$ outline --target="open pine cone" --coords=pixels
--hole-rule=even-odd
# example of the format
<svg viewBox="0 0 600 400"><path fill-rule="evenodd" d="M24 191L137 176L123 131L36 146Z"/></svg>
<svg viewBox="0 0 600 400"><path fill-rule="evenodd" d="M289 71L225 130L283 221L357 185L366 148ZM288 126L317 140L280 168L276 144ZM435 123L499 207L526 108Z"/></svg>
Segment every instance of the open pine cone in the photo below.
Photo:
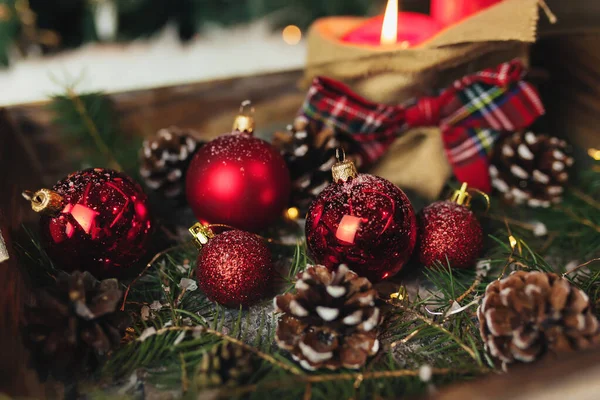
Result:
<svg viewBox="0 0 600 400"><path fill-rule="evenodd" d="M59 277L55 286L38 292L30 305L25 309L24 341L31 351L32 363L43 380L49 375L59 380L67 381L74 380L95 369L110 350L119 345L125 330L131 322L127 314L118 310L123 293L116 279L98 281L90 273L77 271L70 275L65 274Z"/></svg>
<svg viewBox="0 0 600 400"><path fill-rule="evenodd" d="M299 115L288 128L288 132L276 132L273 141L273 145L278 148L290 171L292 182L291 204L299 209L304 216L313 199L326 187L332 182L331 168L336 161L336 148L341 147L345 149L347 159L354 162L358 169L361 165L361 158L351 141L336 133L334 129L326 126L316 121L310 121L305 117Z"/></svg>
<svg viewBox="0 0 600 400"><path fill-rule="evenodd" d="M188 131L175 127L158 130L155 140L144 140L140 155L140 173L146 185L151 189L160 193L168 198L183 198L185 185L185 174L194 154L204 143L195 139L192 131Z"/></svg>
<svg viewBox="0 0 600 400"><path fill-rule="evenodd" d="M204 354L197 368L196 375L196 383L199 388L218 386L231 386L242 383L253 372L256 365L256 360L252 353L240 346L227 342L223 342Z"/></svg>
<svg viewBox="0 0 600 400"><path fill-rule="evenodd" d="M339 266L337 272L332 272L322 265L310 266L305 271L297 274L296 294L288 293L274 298L276 310L284 313L277 324L276 341L278 346L291 352L293 358L305 369L312 370L323 368L334 370L341 367L356 369L364 365L368 357L376 354L379 348L377 336L377 328L381 321L379 308L375 306L376 292L367 278L359 277L344 265Z"/></svg>
<svg viewBox="0 0 600 400"><path fill-rule="evenodd" d="M565 141L545 135L537 135L530 131L521 131L505 137L497 145L494 150L489 171L493 187L499 191L507 202L518 204L526 204L532 207L548 207L552 204L561 203L564 188L569 178L568 172L574 161L569 155L569 147Z"/></svg>
<svg viewBox="0 0 600 400"><path fill-rule="evenodd" d="M489 353L504 364L516 362L532 362L547 353L560 353L588 348L600 343L600 325L592 311L588 297L584 292L574 286L567 280L553 273L516 271L507 277L489 284L477 313L480 324L481 336Z"/></svg>

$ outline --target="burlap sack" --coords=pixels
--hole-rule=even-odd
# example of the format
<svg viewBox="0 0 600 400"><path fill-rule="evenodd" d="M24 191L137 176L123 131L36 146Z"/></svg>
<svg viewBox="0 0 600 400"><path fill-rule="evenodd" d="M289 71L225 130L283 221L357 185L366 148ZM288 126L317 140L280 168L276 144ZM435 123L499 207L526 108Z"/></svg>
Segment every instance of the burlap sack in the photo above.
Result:
<svg viewBox="0 0 600 400"><path fill-rule="evenodd" d="M538 16L538 0L505 0L455 25L447 28L420 46L408 49L350 45L340 42L339 37L364 22L364 18L344 17L323 18L315 22L309 31L307 63L302 84L306 89L315 76L323 75L343 81L360 94L373 101L389 103L400 103L411 98L445 86L464 75L516 58L528 62L528 46L535 41ZM399 138L388 154L376 167L373 173L386 178L403 188L411 189L428 198L437 197L451 173L450 166L446 160L439 130L433 129L419 129Z"/></svg>

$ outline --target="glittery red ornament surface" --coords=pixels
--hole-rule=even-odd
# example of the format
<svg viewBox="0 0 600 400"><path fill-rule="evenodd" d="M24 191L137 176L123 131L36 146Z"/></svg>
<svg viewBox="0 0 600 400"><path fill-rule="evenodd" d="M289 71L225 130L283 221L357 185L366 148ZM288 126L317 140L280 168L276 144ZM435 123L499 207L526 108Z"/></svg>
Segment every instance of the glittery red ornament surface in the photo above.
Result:
<svg viewBox="0 0 600 400"><path fill-rule="evenodd" d="M265 296L269 292L273 269L270 252L263 240L250 233L237 230L222 232L209 240L207 244L203 246L198 257L196 273L199 286L211 301L215 301L228 307L249 306Z"/></svg>
<svg viewBox="0 0 600 400"><path fill-rule="evenodd" d="M147 198L140 186L124 174L111 170L96 168L73 173L56 184L52 190L64 197L64 207L58 216L52 217L42 215L40 219L42 244L57 268L70 272L75 270L88 271L98 278L121 277L136 273L135 264L146 252L151 235L152 225Z"/></svg>
<svg viewBox="0 0 600 400"><path fill-rule="evenodd" d="M245 133L232 133L217 138L202 147L194 157L187 173L186 188L188 202L197 218L202 222L228 224L241 229L255 231L266 227L280 217L289 200L290 192L290 178L288 169L281 155L268 143Z"/></svg>
<svg viewBox="0 0 600 400"><path fill-rule="evenodd" d="M419 261L426 266L432 266L436 261L446 265L448 261L452 268L468 268L473 266L481 253L483 245L483 233L479 222L471 210L465 206L457 204L451 201L439 201L424 208L418 217L419 239L417 246Z"/></svg>
<svg viewBox="0 0 600 400"><path fill-rule="evenodd" d="M398 272L410 257L416 242L416 224L415 215L411 204L404 192L387 180L367 174L362 174L346 182L333 183L318 196L309 208L306 224L307 245L315 261L330 268L334 268L343 263L358 274L373 280L381 280L392 276Z"/></svg>

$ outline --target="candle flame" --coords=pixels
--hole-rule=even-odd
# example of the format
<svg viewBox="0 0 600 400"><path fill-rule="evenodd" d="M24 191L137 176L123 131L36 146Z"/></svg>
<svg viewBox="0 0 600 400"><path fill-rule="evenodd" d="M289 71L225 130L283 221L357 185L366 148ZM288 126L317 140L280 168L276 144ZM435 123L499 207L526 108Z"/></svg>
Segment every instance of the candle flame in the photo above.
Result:
<svg viewBox="0 0 600 400"><path fill-rule="evenodd" d="M382 26L380 41L381 45L392 45L397 43L398 14L398 0L388 0Z"/></svg>

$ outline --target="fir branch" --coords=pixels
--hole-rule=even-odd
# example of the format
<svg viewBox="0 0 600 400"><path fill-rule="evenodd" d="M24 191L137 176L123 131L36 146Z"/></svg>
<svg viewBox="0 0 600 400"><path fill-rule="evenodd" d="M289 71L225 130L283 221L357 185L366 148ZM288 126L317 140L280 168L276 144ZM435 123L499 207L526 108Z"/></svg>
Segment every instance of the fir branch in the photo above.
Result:
<svg viewBox="0 0 600 400"><path fill-rule="evenodd" d="M94 142L98 149L108 161L108 167L122 172L123 169L115 158L107 145L101 136L96 125L90 116L82 100L72 88L68 87L66 93L86 127L86 130Z"/></svg>
<svg viewBox="0 0 600 400"><path fill-rule="evenodd" d="M73 88L75 84L64 84L64 94L53 96L49 107L54 115L53 123L59 127L66 140L77 144L77 149L85 154L79 154L74 160L87 160L76 168L89 167L106 167L125 172L133 177L137 177L137 154L142 140L134 136L124 134L119 128L117 113L112 102L108 96L100 92L77 94Z"/></svg>
<svg viewBox="0 0 600 400"><path fill-rule="evenodd" d="M161 335L168 332L184 332L207 333L215 336L223 340L231 343L253 353L254 354L265 361L281 369L296 375L301 375L302 373L299 369L280 362L270 355L263 352L258 349L247 344L233 337L211 328L199 326L193 327L178 326L174 327L166 327L158 330L153 335Z"/></svg>
<svg viewBox="0 0 600 400"><path fill-rule="evenodd" d="M147 274L148 270L153 267L158 260L176 250L182 249L190 245L191 241L186 243L180 244L173 246L155 254L152 259L148 262L144 268L127 286L124 295L121 307L121 311L123 311L127 302L128 297L131 289L136 283L140 279Z"/></svg>
<svg viewBox="0 0 600 400"><path fill-rule="evenodd" d="M445 334L452 340L474 360L478 363L480 363L480 359L476 356L475 352L472 348L468 346L457 336L441 325L426 317L411 308L405 306L394 302L387 301L387 303L391 305L396 308L400 309L401 311L409 314L413 317L419 319L427 325Z"/></svg>
<svg viewBox="0 0 600 400"><path fill-rule="evenodd" d="M395 370L387 370L367 372L310 375L306 375L297 377L283 381L268 382L263 384L254 384L240 387L230 390L219 391L219 396L224 397L231 396L231 397L243 395L251 392L255 392L277 388L286 388L291 386L329 382L341 382L345 381L362 382L369 380L380 379L387 379L407 377L418 377L420 373L419 369L399 369ZM484 368L476 370L460 370L449 368L432 368L432 375L465 374L481 373L489 371Z"/></svg>

